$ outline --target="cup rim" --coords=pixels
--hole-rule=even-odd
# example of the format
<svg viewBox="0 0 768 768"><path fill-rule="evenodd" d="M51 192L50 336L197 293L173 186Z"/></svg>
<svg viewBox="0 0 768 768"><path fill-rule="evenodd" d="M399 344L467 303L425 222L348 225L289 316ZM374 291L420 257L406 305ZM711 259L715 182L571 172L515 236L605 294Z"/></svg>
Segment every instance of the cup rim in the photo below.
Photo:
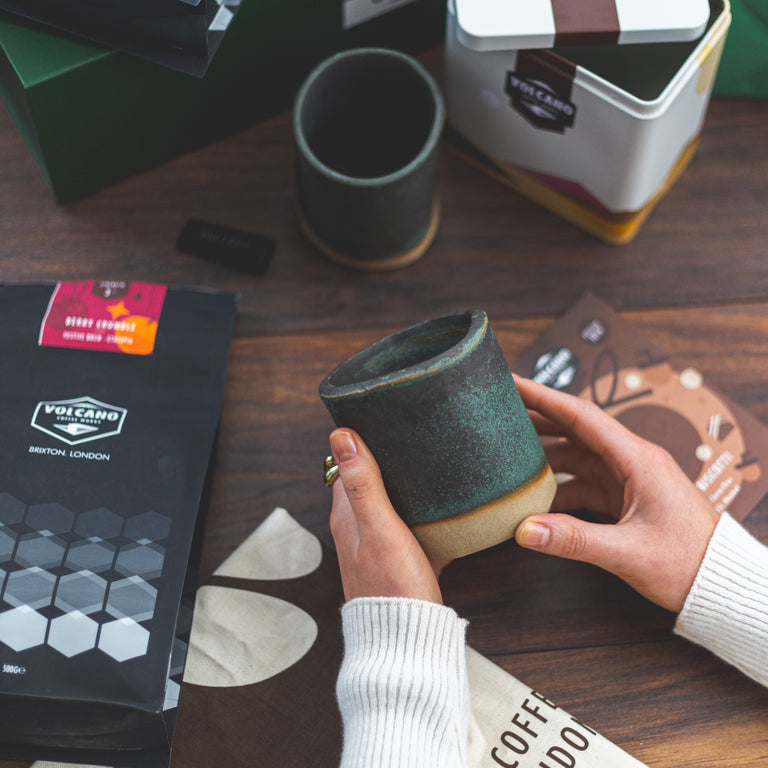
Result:
<svg viewBox="0 0 768 768"><path fill-rule="evenodd" d="M397 50L381 47L361 47L340 52L326 59L311 71L299 89L294 104L292 117L294 137L302 156L319 172L330 178L350 186L371 187L393 182L406 177L427 158L439 140L445 122L446 110L442 94L432 75L414 58ZM406 64L424 81L433 97L435 105L435 116L429 133L422 147L415 157L404 166L389 174L375 177L355 177L338 172L323 163L311 149L302 129L300 115L302 106L310 89L318 78L328 69L340 61L357 56L362 54L372 54L397 59Z"/></svg>
<svg viewBox="0 0 768 768"><path fill-rule="evenodd" d="M489 324L487 313L481 309L472 309L442 316L413 325L382 338L357 352L330 372L320 384L319 394L323 401L363 394L388 386L405 384L437 373L469 355L485 337ZM343 384L334 384L333 379L346 370L359 370L364 362L395 345L399 345L406 339L422 333L431 328L449 327L459 322L466 323L466 330L462 337L437 355L408 366L362 380Z"/></svg>

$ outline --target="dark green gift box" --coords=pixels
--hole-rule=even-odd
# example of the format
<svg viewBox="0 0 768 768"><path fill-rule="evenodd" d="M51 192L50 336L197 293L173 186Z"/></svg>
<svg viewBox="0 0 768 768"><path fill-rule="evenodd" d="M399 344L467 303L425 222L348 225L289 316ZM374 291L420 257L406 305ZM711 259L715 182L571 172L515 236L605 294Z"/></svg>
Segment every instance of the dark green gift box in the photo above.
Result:
<svg viewBox="0 0 768 768"><path fill-rule="evenodd" d="M714 85L713 94L717 96L748 97L768 97L768 0L731 0L732 21Z"/></svg>
<svg viewBox="0 0 768 768"><path fill-rule="evenodd" d="M64 202L87 195L135 172L147 169L173 156L229 134L289 107L301 82L315 64L335 51L361 45L381 45L414 52L441 41L444 29L445 0L246 0L202 80L128 55L84 44L0 16L0 94L54 191L57 201ZM344 7L357 10L353 25L344 25Z"/></svg>

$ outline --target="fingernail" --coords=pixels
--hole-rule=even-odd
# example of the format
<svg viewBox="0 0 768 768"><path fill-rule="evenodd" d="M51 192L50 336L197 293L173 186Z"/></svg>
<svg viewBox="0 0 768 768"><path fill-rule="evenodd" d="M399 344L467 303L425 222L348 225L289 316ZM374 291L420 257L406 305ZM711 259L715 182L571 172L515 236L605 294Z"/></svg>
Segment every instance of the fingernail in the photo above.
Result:
<svg viewBox="0 0 768 768"><path fill-rule="evenodd" d="M534 522L523 522L518 530L516 538L519 544L526 547L537 548L542 548L548 543L550 536L550 532L547 526Z"/></svg>
<svg viewBox="0 0 768 768"><path fill-rule="evenodd" d="M351 434L345 431L336 431L331 434L330 441L333 454L338 462L344 462L353 459L357 454L357 446Z"/></svg>

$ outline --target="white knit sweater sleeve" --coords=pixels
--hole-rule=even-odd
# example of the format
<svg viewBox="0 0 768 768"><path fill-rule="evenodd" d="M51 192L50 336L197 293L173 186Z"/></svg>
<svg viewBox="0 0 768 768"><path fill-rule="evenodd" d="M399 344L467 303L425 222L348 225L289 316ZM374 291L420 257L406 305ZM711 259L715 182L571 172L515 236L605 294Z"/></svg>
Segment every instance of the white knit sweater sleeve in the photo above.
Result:
<svg viewBox="0 0 768 768"><path fill-rule="evenodd" d="M452 609L429 602L399 598L358 598L344 605L342 615L345 651L336 689L343 725L342 768L386 768L408 766L423 768L465 768L469 719L469 697L466 672L465 639L466 624Z"/></svg>
<svg viewBox="0 0 768 768"><path fill-rule="evenodd" d="M727 514L722 514L693 585L675 625L676 633L708 649L763 685L768 686L768 547L762 544Z"/></svg>

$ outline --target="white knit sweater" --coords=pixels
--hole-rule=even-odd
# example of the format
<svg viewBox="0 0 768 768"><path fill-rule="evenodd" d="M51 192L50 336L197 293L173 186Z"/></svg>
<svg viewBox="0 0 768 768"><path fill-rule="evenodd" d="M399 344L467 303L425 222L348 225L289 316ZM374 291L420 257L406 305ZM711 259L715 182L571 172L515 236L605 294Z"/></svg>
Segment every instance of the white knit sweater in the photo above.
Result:
<svg viewBox="0 0 768 768"><path fill-rule="evenodd" d="M337 682L337 695L344 727L344 743L341 768L380 768L395 766L461 768L465 765L469 717L469 705L465 653L465 622L452 610L434 603L398 598L360 598L345 604L342 613L345 654Z"/></svg>
<svg viewBox="0 0 768 768"><path fill-rule="evenodd" d="M345 730L341 768L429 767L464 768L466 759L469 707L464 641L466 624L452 609L424 601L395 598L361 598L348 602L341 611L346 651L337 682L337 696ZM675 632L708 649L768 687L768 549L725 513L719 522L684 607L677 620Z"/></svg>
<svg viewBox="0 0 768 768"><path fill-rule="evenodd" d="M768 548L757 540L727 514L723 514L708 547L704 559L675 626L676 633L695 643L700 644L763 685L768 687Z"/></svg>

